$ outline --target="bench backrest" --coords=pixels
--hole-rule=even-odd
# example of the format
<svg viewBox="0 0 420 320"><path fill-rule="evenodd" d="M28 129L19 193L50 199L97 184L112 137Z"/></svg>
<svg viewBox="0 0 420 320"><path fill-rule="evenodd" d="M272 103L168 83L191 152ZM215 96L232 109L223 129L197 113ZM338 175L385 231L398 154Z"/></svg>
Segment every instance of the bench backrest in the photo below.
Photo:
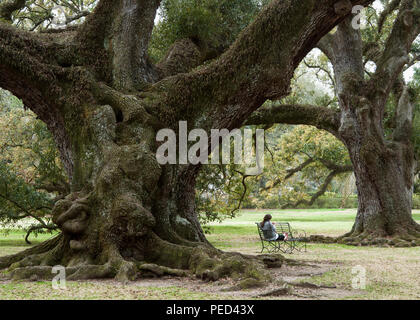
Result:
<svg viewBox="0 0 420 320"><path fill-rule="evenodd" d="M275 225L277 232L277 233L281 233L286 232L290 234L288 235L291 235L291 231L290 224L287 222L276 222ZM265 240L261 227L260 222L255 222L255 223L257 226L258 232L261 240Z"/></svg>
<svg viewBox="0 0 420 320"><path fill-rule="evenodd" d="M277 231L282 233L285 232L289 233L290 235L291 231L290 224L287 222L279 222L275 224Z"/></svg>
<svg viewBox="0 0 420 320"><path fill-rule="evenodd" d="M264 237L262 231L261 226L259 222L255 222L256 226L257 224L257 229L261 240L264 240Z"/></svg>

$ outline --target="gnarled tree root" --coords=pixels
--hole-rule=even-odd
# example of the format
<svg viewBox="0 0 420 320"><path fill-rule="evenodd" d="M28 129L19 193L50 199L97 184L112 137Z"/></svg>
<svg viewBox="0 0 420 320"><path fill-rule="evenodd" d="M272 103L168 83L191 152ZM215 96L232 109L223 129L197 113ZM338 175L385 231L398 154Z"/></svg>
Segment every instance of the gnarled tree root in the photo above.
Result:
<svg viewBox="0 0 420 320"><path fill-rule="evenodd" d="M150 276L155 277L161 277L166 275L178 277L186 277L191 275L191 273L187 270L179 269L175 269L151 263L139 263L138 265L138 269L140 273L140 277L146 277Z"/></svg>
<svg viewBox="0 0 420 320"><path fill-rule="evenodd" d="M61 241L63 236L59 235L60 236L55 237L40 244L18 253L13 255L8 256L0 257L0 270L8 267L14 263L24 260L24 259L35 255L39 255L45 253L58 247Z"/></svg>
<svg viewBox="0 0 420 320"><path fill-rule="evenodd" d="M268 255L250 256L237 253L225 253L205 245L193 247L178 245L167 242L157 237L152 237L154 246L150 253L145 252L148 259L144 261L128 260L122 257L118 249L111 244L103 254L102 263L95 264L92 259L69 258L68 253L72 251L67 240L62 235L38 246L13 256L0 258L2 268L8 268L3 274L12 280L50 280L55 277L54 266L64 265L66 280L81 280L103 278L114 278L122 282L134 280L140 277L148 277L152 276L159 277L167 275L181 277L194 276L205 281L213 281L229 277L237 281L236 289L244 289L262 286L273 279L265 268L273 268L280 267L285 259L280 255Z"/></svg>
<svg viewBox="0 0 420 320"><path fill-rule="evenodd" d="M411 247L420 246L420 230L414 227L403 231L404 232L399 232L392 235L386 235L385 233L373 232L369 232L367 231L359 233L354 231L338 237L331 237L320 235L312 235L306 239L308 242L321 243L337 243L356 246L366 246L389 247Z"/></svg>

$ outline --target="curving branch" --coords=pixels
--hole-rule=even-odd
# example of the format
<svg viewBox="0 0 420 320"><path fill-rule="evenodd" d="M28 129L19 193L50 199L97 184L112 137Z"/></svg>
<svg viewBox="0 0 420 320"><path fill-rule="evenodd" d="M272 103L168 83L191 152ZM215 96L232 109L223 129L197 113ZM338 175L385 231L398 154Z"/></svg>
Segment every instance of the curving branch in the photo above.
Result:
<svg viewBox="0 0 420 320"><path fill-rule="evenodd" d="M332 86L335 86L335 81L333 76L330 71L326 68L320 65L314 65L310 64L305 60L303 60L305 66L311 69L317 69L319 70L316 74L318 78L318 72L321 71L322 71L327 75L331 82Z"/></svg>
<svg viewBox="0 0 420 320"><path fill-rule="evenodd" d="M299 105L281 104L268 107L264 107L256 111L245 121L245 125L252 125L271 124L278 123L296 125L310 125L328 131L336 136L339 125L339 113L332 109L310 105Z"/></svg>
<svg viewBox="0 0 420 320"><path fill-rule="evenodd" d="M29 228L26 233L25 238L25 242L30 245L31 244L32 244L29 240L30 235L34 232L40 231L41 230L45 230L54 231L58 230L58 227L56 225L52 224L47 224L43 222L40 224L34 225Z"/></svg>
<svg viewBox="0 0 420 320"><path fill-rule="evenodd" d="M335 165L335 169L331 171L330 172L316 193L308 200L302 199L293 204L288 203L282 206L282 208L285 208L290 206L295 207L300 206L298 205L304 204L310 206L321 196L327 191L328 187L336 176L344 173L353 171L353 167L351 166L341 166Z"/></svg>
<svg viewBox="0 0 420 320"><path fill-rule="evenodd" d="M281 183L289 179L297 173L300 172L314 162L318 161L324 165L328 169L332 172L336 172L335 176L336 175L347 172L353 172L353 165L340 165L326 159L315 157L313 157L305 153L305 154L309 158L303 162L299 165L297 167L286 170L287 174L284 178L277 178L270 186L262 188L261 191L266 191L271 189L275 187Z"/></svg>
<svg viewBox="0 0 420 320"><path fill-rule="evenodd" d="M328 33L318 42L317 46L331 61L333 58L333 53L334 55L332 48L334 41L334 35L329 33Z"/></svg>
<svg viewBox="0 0 420 320"><path fill-rule="evenodd" d="M325 34L349 15L353 5L370 3L372 1L352 1L348 0L334 1L283 1L275 0L265 7L257 17L240 35L231 47L216 61L198 70L165 79L149 90L151 100L156 100L152 97L165 93L165 99L159 101L156 113L169 119L168 126L175 125L180 118L193 123L207 115L205 124L201 121L200 126L230 129L240 127L250 114L262 105L267 99L276 100L287 95L290 82L295 68ZM205 106L209 112L202 112Z"/></svg>
<svg viewBox="0 0 420 320"><path fill-rule="evenodd" d="M328 187L333 179L337 174L337 173L333 171L329 173L329 174L322 185L320 187L318 191L308 200L302 199L292 204L290 203L284 204L282 207L283 209L291 206L295 208L300 205L302 204L310 206L311 205L321 196L325 193Z"/></svg>
<svg viewBox="0 0 420 320"><path fill-rule="evenodd" d="M31 32L20 31L9 25L0 22L0 85L22 99L25 105L36 113L54 135L69 176L73 177L73 167L77 157L71 144L77 144L78 133L73 123L85 121L86 105L97 105L100 101L94 91L102 82L123 94L141 92L141 96L131 96L134 105L131 110L144 108L167 127L177 124L179 120L187 120L190 125L205 128L225 128L230 129L241 126L245 119L268 99L277 99L286 95L295 69L300 62L322 37L350 14L352 5L370 3L372 0L342 0L272 1L240 35L233 45L219 58L201 68L167 77L156 83L159 78L157 70L147 59L147 48L160 0L101 0L83 24L74 31L61 34L38 34ZM128 119L124 113L122 119ZM318 119L321 124L326 121Z"/></svg>
<svg viewBox="0 0 420 320"><path fill-rule="evenodd" d="M285 179L278 178L269 186L262 188L261 191L266 191L271 189L275 187L284 181L290 178L296 173L301 171L309 165L316 161L312 158L309 158L296 167L291 169L285 170L287 171L287 175L283 178Z"/></svg>

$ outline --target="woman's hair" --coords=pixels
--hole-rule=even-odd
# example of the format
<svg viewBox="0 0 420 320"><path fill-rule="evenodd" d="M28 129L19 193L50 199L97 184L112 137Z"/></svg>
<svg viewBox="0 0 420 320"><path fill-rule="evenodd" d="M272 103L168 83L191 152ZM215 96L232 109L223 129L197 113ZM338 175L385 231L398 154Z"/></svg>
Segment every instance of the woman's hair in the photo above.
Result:
<svg viewBox="0 0 420 320"><path fill-rule="evenodd" d="M261 227L264 227L265 222L271 220L272 218L273 217L269 214L266 214L263 219L263 220L260 224Z"/></svg>

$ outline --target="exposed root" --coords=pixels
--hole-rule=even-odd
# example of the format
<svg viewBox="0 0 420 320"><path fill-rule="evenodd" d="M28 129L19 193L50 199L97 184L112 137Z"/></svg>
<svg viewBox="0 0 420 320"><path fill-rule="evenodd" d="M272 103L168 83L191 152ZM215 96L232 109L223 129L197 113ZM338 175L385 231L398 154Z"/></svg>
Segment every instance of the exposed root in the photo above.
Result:
<svg viewBox="0 0 420 320"><path fill-rule="evenodd" d="M39 254L45 253L57 247L62 240L62 235L58 235L60 236L55 237L40 244L23 251L16 254L2 257L0 257L0 270L10 267L13 264L20 261L25 259L27 257Z"/></svg>
<svg viewBox="0 0 420 320"><path fill-rule="evenodd" d="M179 269L175 269L150 263L143 263L145 264L140 264L138 265L138 269L140 272L140 276L143 277L150 277L148 276L157 277L162 277L160 276L168 275L178 277L185 277L191 275L190 271Z"/></svg>
<svg viewBox="0 0 420 320"><path fill-rule="evenodd" d="M291 295L292 293L292 291L290 287L286 284L284 284L283 287L268 292L260 295L257 297L265 297L276 296L280 296Z"/></svg>
<svg viewBox="0 0 420 320"><path fill-rule="evenodd" d="M173 244L151 235L147 244L144 248L144 261L135 260L133 256L124 258L116 245L108 244L95 259L88 252L81 250L75 245L74 240L64 235L60 236L14 256L0 258L3 268L8 268L4 274L9 278L16 280L51 280L56 274L52 272L54 266L64 266L67 280L81 280L101 278L114 278L119 281L124 282L135 280L139 277L159 277L167 275L180 277L194 276L205 281L216 281L222 278L232 278L238 283L234 288L238 290L263 286L273 280L266 268L279 268L285 259L280 255L267 255L251 256L238 253L224 253L210 246L203 245L192 247Z"/></svg>
<svg viewBox="0 0 420 320"><path fill-rule="evenodd" d="M188 273L193 275L205 281L216 281L222 278L230 277L239 283L238 288L243 289L257 286L265 284L272 279L266 268L273 268L280 267L285 259L280 255L265 255L255 256L243 255L239 253L226 253L209 246L200 246L190 247L173 244L156 237L152 237L147 247L154 248L147 256L146 260L152 262L159 267L154 274L160 274L167 272L172 272L175 270L188 270ZM161 265L171 269L162 269ZM154 265L152 269L157 269ZM179 275L179 271L174 272Z"/></svg>
<svg viewBox="0 0 420 320"><path fill-rule="evenodd" d="M33 281L44 280L52 280L55 275L52 271L52 267L50 266L26 266L28 267L23 267L17 268L7 273L7 275L10 279L17 280L29 280Z"/></svg>
<svg viewBox="0 0 420 320"><path fill-rule="evenodd" d="M321 235L312 235L307 238L307 242L320 243L335 243L337 242L337 238Z"/></svg>
<svg viewBox="0 0 420 320"><path fill-rule="evenodd" d="M380 233L368 232L359 233L351 232L339 237L330 237L319 235L312 235L308 238L308 242L321 243L337 243L356 246L367 246L390 247L409 247L420 246L420 232L415 230L411 230L403 233L394 234L390 236L385 235Z"/></svg>
<svg viewBox="0 0 420 320"><path fill-rule="evenodd" d="M319 285L307 282L301 282L297 283L290 283L288 284L297 287L306 288L315 289L326 288L330 289L337 288L337 286L333 285L332 286L326 285Z"/></svg>
<svg viewBox="0 0 420 320"><path fill-rule="evenodd" d="M214 281L225 277L229 277L239 282L231 290L240 290L264 286L273 280L271 274L267 272L266 267L280 267L284 259L281 255L273 255L247 256L236 253L224 253L212 256L202 250L196 250L191 258L191 271L199 278L209 281Z"/></svg>
<svg viewBox="0 0 420 320"><path fill-rule="evenodd" d="M109 278L115 276L115 272L112 268L110 264L106 263L108 264L102 265L85 265L74 267L68 267L64 270L66 270L66 275L68 280L85 280L90 279Z"/></svg>
<svg viewBox="0 0 420 320"><path fill-rule="evenodd" d="M126 282L135 280L137 276L137 267L135 263L128 261L122 261L119 265L117 274L115 275L115 279L121 282Z"/></svg>

